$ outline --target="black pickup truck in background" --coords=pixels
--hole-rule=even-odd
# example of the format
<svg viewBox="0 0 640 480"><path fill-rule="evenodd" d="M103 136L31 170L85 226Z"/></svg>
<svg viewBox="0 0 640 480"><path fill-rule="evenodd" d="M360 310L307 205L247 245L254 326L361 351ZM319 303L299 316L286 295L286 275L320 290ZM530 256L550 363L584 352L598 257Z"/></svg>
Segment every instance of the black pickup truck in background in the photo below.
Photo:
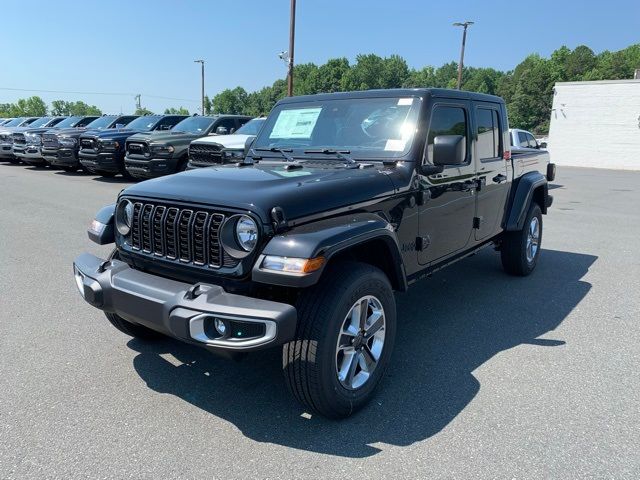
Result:
<svg viewBox="0 0 640 480"><path fill-rule="evenodd" d="M111 129L120 126L124 127L138 116L132 115L104 115L81 127L76 127L54 130L56 131L47 132L42 135L42 143L41 154L45 161L54 166L70 172L76 171L81 167L78 156L79 148L79 138L82 133L92 130L98 130Z"/></svg>
<svg viewBox="0 0 640 480"><path fill-rule="evenodd" d="M545 173L550 171L547 157L520 163L511 157L506 105L500 97L447 89L396 89L286 97L275 106L240 162L199 169L132 185L121 191L116 201L98 212L87 233L94 242L116 246L108 260L84 253L74 261L75 282L85 301L104 311L109 322L126 334L151 340L161 334L228 355L281 346L283 375L290 391L308 409L329 417L346 417L370 401L391 359L396 330L409 326L397 320L394 292L418 287L428 294L428 284L411 286L435 272L490 245L498 251L505 272L523 277L532 273L541 258L542 220L552 202Z"/></svg>
<svg viewBox="0 0 640 480"><path fill-rule="evenodd" d="M189 116L183 115L147 115L136 119L123 128L84 132L79 136L79 156L81 165L90 172L107 177L112 177L119 173L124 176L130 177L124 166L125 148L125 141L134 134L148 135L152 132L161 131L169 131L178 123Z"/></svg>
<svg viewBox="0 0 640 480"><path fill-rule="evenodd" d="M183 120L179 123L169 132L155 132L135 135L128 138L126 144L125 167L130 175L137 178L152 178L185 170L188 162L188 147L192 140L216 133L220 135L232 133L251 119L251 117L236 115L224 115L202 116L194 115Z"/></svg>

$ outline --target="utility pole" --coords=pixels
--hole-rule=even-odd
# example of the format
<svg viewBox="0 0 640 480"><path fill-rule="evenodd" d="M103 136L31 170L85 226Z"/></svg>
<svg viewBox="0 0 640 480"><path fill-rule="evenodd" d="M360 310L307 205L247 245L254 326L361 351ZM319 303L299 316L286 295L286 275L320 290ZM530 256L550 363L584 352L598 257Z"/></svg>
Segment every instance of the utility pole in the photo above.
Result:
<svg viewBox="0 0 640 480"><path fill-rule="evenodd" d="M288 96L293 96L293 79L294 57L295 29L295 20L296 0L291 0L290 15L290 25L289 46L288 69L287 88Z"/></svg>
<svg viewBox="0 0 640 480"><path fill-rule="evenodd" d="M459 90L461 89L464 58L464 53L465 49L466 39L467 30L468 26L475 24L473 21L466 21L464 22L459 22L453 23L453 26L458 26L463 27L463 33L461 49L460 60L458 67L458 71L457 88Z"/></svg>
<svg viewBox="0 0 640 480"><path fill-rule="evenodd" d="M201 112L203 116L205 113L205 100L204 85L205 79L204 81L205 75L204 70L205 66L205 62L202 58L198 60L194 60L195 63L200 63L201 65L201 95L202 110Z"/></svg>
<svg viewBox="0 0 640 480"><path fill-rule="evenodd" d="M138 110L138 112L141 108L141 94L137 94L134 98L135 98L136 104L136 110Z"/></svg>

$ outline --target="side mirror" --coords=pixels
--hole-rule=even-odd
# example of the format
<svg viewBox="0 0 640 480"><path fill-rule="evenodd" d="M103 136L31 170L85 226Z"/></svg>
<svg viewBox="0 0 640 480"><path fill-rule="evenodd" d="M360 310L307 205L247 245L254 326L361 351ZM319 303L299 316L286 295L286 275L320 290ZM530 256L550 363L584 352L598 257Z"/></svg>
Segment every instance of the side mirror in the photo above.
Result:
<svg viewBox="0 0 640 480"><path fill-rule="evenodd" d="M253 144L256 137L255 136L251 136L246 139L244 147L244 157L246 158L249 154L250 149L251 149Z"/></svg>
<svg viewBox="0 0 640 480"><path fill-rule="evenodd" d="M547 147L547 142L542 142L539 144L539 148L544 149L548 148Z"/></svg>
<svg viewBox="0 0 640 480"><path fill-rule="evenodd" d="M216 128L216 134L220 135L224 135L228 134L228 131L226 127L221 126Z"/></svg>
<svg viewBox="0 0 640 480"><path fill-rule="evenodd" d="M466 148L464 136L458 135L439 135L434 138L433 151L433 164L437 166L452 165L462 165L465 161L465 152Z"/></svg>
<svg viewBox="0 0 640 480"><path fill-rule="evenodd" d="M229 132L229 134L233 134L235 132L235 128L231 128Z"/></svg>

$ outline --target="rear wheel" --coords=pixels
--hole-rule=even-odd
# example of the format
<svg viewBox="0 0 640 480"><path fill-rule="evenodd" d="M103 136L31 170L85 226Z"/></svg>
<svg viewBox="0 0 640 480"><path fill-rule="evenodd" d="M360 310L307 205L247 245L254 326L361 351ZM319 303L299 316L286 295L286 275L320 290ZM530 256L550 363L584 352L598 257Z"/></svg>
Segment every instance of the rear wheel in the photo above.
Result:
<svg viewBox="0 0 640 480"><path fill-rule="evenodd" d="M77 172L78 168L78 167L67 166L63 166L61 167L60 167L63 171L71 173L72 172Z"/></svg>
<svg viewBox="0 0 640 480"><path fill-rule="evenodd" d="M393 347L396 323L395 299L389 281L383 272L370 265L353 262L343 262L324 274L321 283L302 293L300 300L297 305L299 317L296 338L283 346L283 369L286 381L292 394L303 404L319 414L333 418L339 418L348 416L362 407L371 399L386 370Z"/></svg>
<svg viewBox="0 0 640 480"><path fill-rule="evenodd" d="M150 340L158 338L162 336L161 334L155 331L141 325L134 324L125 320L115 313L105 312L105 316L114 327L123 333L132 337L146 340ZM109 257L109 260L115 259L119 259L119 255L117 249L114 249Z"/></svg>
<svg viewBox="0 0 640 480"><path fill-rule="evenodd" d="M539 205L535 202L530 205L522 230L511 232L505 232L501 247L501 258L503 267L507 273L520 276L528 276L535 268L540 254L542 234L542 213Z"/></svg>

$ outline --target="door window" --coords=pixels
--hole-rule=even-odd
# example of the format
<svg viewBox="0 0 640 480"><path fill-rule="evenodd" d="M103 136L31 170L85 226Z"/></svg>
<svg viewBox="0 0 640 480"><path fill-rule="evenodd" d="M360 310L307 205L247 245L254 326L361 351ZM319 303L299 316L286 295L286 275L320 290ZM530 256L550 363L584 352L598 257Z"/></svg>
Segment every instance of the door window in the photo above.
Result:
<svg viewBox="0 0 640 480"><path fill-rule="evenodd" d="M460 135L464 137L463 143L464 147L463 156L467 158L467 145L468 139L467 116L464 108L460 107L446 106L436 106L433 110L431 118L431 122L427 139L427 161L433 164L433 145L435 137L446 135Z"/></svg>
<svg viewBox="0 0 640 480"><path fill-rule="evenodd" d="M481 108L477 110L477 117L478 131L476 148L479 160L486 159L497 158L501 157L500 132L499 120L497 111L492 109Z"/></svg>
<svg viewBox="0 0 640 480"><path fill-rule="evenodd" d="M537 142L535 139L531 134L527 133L527 139L529 148L536 148L537 150L538 146Z"/></svg>

